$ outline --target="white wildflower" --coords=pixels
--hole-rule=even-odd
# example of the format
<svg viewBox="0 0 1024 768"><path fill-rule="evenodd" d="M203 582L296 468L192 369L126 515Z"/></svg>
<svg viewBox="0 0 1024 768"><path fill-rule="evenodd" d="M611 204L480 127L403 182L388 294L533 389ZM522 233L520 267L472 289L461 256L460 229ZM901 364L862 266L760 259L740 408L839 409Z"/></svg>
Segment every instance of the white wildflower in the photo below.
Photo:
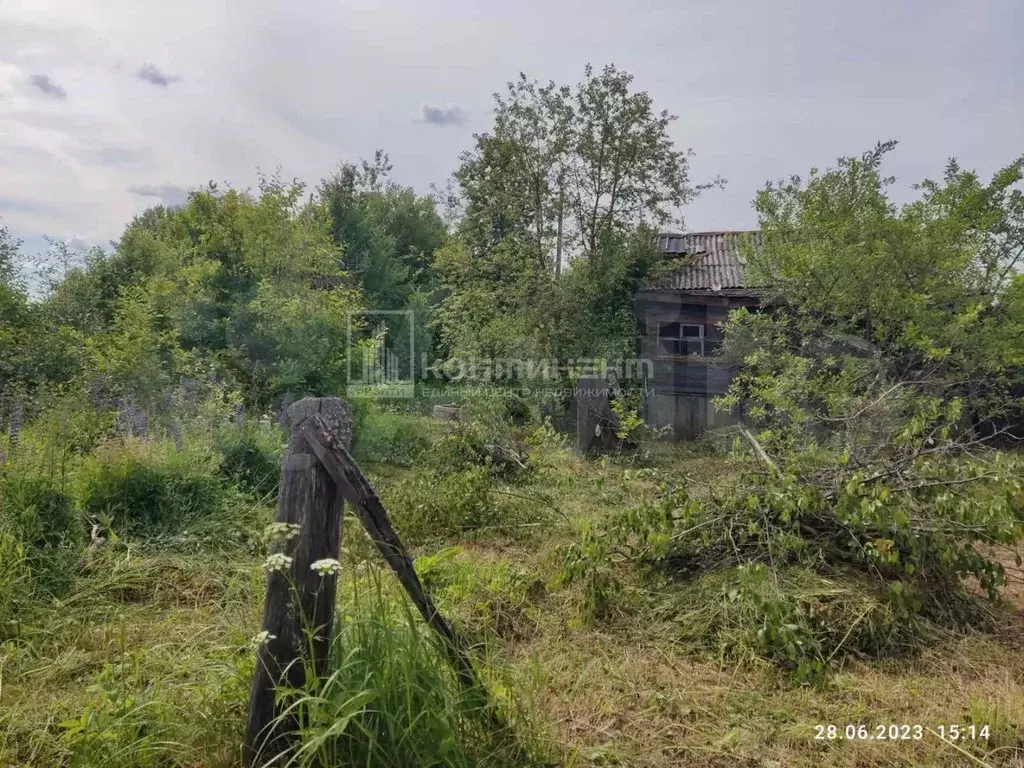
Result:
<svg viewBox="0 0 1024 768"><path fill-rule="evenodd" d="M269 555L263 563L263 567L266 572L283 572L293 563L293 558L280 553L274 553Z"/></svg>
<svg viewBox="0 0 1024 768"><path fill-rule="evenodd" d="M340 574L341 565L338 560L331 558L326 558L316 561L311 564L310 568L318 573L322 577L329 574L334 575Z"/></svg>
<svg viewBox="0 0 1024 768"><path fill-rule="evenodd" d="M251 641L251 645L256 648L257 648L277 638L277 636L272 634L265 630L261 630Z"/></svg>

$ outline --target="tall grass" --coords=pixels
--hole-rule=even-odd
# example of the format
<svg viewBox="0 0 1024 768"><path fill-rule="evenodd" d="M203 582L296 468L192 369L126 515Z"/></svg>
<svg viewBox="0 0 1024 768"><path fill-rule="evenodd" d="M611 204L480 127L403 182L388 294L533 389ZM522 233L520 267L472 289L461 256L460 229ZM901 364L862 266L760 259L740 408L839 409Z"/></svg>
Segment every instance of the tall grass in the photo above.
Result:
<svg viewBox="0 0 1024 768"><path fill-rule="evenodd" d="M437 638L413 613L407 601L388 596L376 571L355 589L336 630L328 672L324 678L310 683L304 690L291 692L290 704L281 717L298 716L300 736L285 764L299 768L319 766L407 766L467 768L474 766L517 766L541 764L531 726L510 694L500 700L502 725L497 725L485 691L461 687Z"/></svg>

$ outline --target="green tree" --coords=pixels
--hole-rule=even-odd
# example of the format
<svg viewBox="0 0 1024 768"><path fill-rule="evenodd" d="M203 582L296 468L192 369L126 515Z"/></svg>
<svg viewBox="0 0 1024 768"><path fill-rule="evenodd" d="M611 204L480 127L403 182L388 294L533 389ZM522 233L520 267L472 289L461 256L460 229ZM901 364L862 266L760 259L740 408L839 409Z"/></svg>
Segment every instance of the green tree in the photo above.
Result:
<svg viewBox="0 0 1024 768"><path fill-rule="evenodd" d="M322 206L305 200L302 184L261 176L256 191L220 190L214 185L192 192L186 205L176 209L154 208L133 220L111 253L90 252L82 262L53 279L51 293L40 303L39 312L47 331L88 350L74 375L83 380L99 380L107 393L151 398L181 377L213 372L241 391L250 403L263 406L285 391L316 393L337 392L344 383L349 314L362 310L361 294L341 266L341 250L331 237L331 219Z"/></svg>
<svg viewBox="0 0 1024 768"><path fill-rule="evenodd" d="M431 265L433 254L445 239L445 228L430 197L416 195L413 190L390 181L389 176L392 167L386 154L378 150L372 163L363 160L362 165L343 164L334 175L322 181L318 189L318 198L330 221L330 232L335 244L344 251L343 264L361 283L369 306L376 309L400 309L405 307L415 291L431 291L434 287Z"/></svg>
<svg viewBox="0 0 1024 768"><path fill-rule="evenodd" d="M891 202L886 191L894 179L882 176L881 163L896 144L888 141L860 157L841 159L836 169L767 186L755 200L765 238L763 247L749 256L753 278L766 286L768 303L786 307L776 323L745 317L735 330L733 347L750 334L746 348L754 355L759 345L786 341L786 349L799 358L814 356L824 362L839 356L850 364L883 366L879 380L868 376L863 385L907 378L926 380L933 391L960 394L983 417L998 409L990 395L1005 389L1021 358L1016 274L1024 254L1024 198L1018 186L1024 170L1024 157L998 172L988 184L950 161L943 180L922 182L920 199L900 207ZM787 400L790 419L795 413L794 393L771 387ZM812 391L820 383L804 379ZM820 396L809 400L822 406Z"/></svg>
<svg viewBox="0 0 1024 768"><path fill-rule="evenodd" d="M583 80L574 87L537 83L522 75L496 96L493 131L475 136L475 147L463 154L456 175L465 212L451 242L439 252L436 264L445 288L440 315L450 352L510 354L512 350L565 357L581 350L631 350L635 336L631 299L650 266L654 251L648 241L654 228L673 222L675 210L698 191L689 184L686 152L677 150L667 130L675 117L655 111L649 94L632 90L632 76L609 65L598 74L588 65Z"/></svg>
<svg viewBox="0 0 1024 768"><path fill-rule="evenodd" d="M18 272L20 241L14 238L6 227L0 226L0 395L10 393L25 377L25 352L29 342L29 332L31 325L30 310L24 288Z"/></svg>

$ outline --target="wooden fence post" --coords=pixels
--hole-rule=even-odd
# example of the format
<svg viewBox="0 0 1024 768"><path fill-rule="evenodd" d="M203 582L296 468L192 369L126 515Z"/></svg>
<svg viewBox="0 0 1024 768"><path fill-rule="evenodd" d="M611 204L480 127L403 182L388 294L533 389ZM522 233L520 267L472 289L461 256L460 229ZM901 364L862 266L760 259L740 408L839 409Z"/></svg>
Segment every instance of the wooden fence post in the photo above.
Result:
<svg viewBox="0 0 1024 768"><path fill-rule="evenodd" d="M277 522L298 527L298 533L285 542L282 554L291 559L289 565L269 572L261 629L267 638L257 649L257 662L251 689L249 712L243 745L243 765L254 768L282 754L289 744L289 727L280 721L274 690L279 685L300 689L305 683L305 669L309 665L321 674L327 661L332 636L337 577L332 574L322 575L310 569L311 564L321 559L340 557L342 499L332 478L302 435L303 423L317 415L340 441L350 445L352 430L351 406L338 398L305 398L289 406L288 414L292 430L289 450L282 463L278 500ZM307 631L316 629L314 641L309 644Z"/></svg>
<svg viewBox="0 0 1024 768"><path fill-rule="evenodd" d="M610 406L609 397L610 386L602 376L582 376L576 386L576 403L577 409L576 442L577 452L583 455L595 450L610 450L617 446L619 442L615 432L618 427L618 419Z"/></svg>

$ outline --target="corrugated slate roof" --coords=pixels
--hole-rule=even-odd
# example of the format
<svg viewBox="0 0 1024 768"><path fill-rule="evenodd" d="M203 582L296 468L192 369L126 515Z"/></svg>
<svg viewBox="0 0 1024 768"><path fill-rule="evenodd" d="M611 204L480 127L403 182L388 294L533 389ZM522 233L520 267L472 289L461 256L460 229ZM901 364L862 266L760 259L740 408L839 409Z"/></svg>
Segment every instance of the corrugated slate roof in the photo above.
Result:
<svg viewBox="0 0 1024 768"><path fill-rule="evenodd" d="M646 286L646 290L670 290L737 294L735 289L751 289L746 280L746 259L743 254L743 243L746 238L753 238L755 248L761 246L762 238L760 231L719 231L681 234L664 234L659 237L659 246L668 259L680 259L680 265L670 278Z"/></svg>

